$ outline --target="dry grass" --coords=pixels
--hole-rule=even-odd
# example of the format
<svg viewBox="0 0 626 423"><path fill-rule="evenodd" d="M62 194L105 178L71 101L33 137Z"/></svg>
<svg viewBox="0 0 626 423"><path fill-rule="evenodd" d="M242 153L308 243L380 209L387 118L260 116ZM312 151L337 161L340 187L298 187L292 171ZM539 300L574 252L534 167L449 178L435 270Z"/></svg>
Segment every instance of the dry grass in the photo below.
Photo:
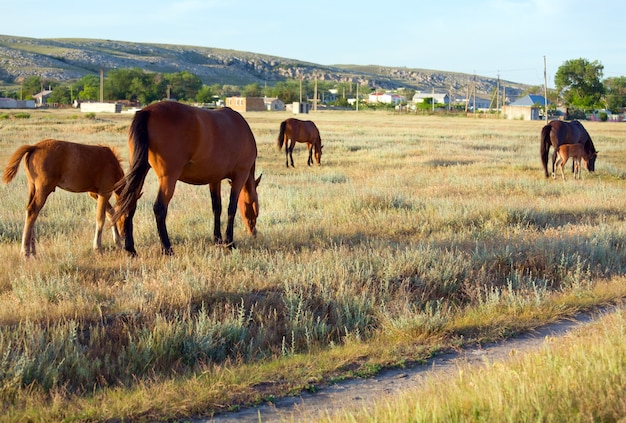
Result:
<svg viewBox="0 0 626 423"><path fill-rule="evenodd" d="M626 127L619 124L585 123L600 153L595 174L583 173L583 181L546 181L539 164L539 132L543 123L399 115L384 113L321 112L310 116L320 129L325 148L321 167L307 167L305 148L299 143L294 154L295 170L284 167L284 153L276 151L275 138L286 113L246 113L259 146L257 173L264 174L259 190L261 209L256 240L247 236L239 220L234 230L238 249L231 252L213 246L209 188L179 184L169 209L168 226L176 256L162 257L152 211L157 179L149 173L135 220L135 239L140 258L132 260L113 248L111 237L104 239L105 253L96 257L90 248L94 227L95 204L88 196L58 191L50 197L38 221L38 260L23 261L18 255L27 193L23 169L12 184L0 188L4 200L0 215L0 390L11 418L96 420L183 417L269 398L332 379L371 372L381 367L424 358L437 349L473 340L491 339L523 330L568 314L622 298L626 291L620 278L626 268L624 190L626 154L622 148ZM126 136L130 115L99 115L92 121L75 112L35 111L29 119L4 119L0 127L0 163L4 163L17 146L47 137L114 146L127 158ZM195 391L195 395L180 397L174 393Z"/></svg>

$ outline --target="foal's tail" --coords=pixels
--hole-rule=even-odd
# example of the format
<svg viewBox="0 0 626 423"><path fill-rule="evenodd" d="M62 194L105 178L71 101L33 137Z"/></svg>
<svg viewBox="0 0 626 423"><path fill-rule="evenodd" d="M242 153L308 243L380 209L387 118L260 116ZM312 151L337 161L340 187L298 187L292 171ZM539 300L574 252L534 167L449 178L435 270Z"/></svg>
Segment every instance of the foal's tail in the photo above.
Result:
<svg viewBox="0 0 626 423"><path fill-rule="evenodd" d="M279 150L281 150L284 142L284 138L286 126L286 121L283 121L280 125L280 129L279 134L277 140L277 146Z"/></svg>
<svg viewBox="0 0 626 423"><path fill-rule="evenodd" d="M545 175L547 177L549 176L548 171L548 163L549 151L551 143L550 137L551 127L549 124L543 127L541 132L540 143L540 154Z"/></svg>
<svg viewBox="0 0 626 423"><path fill-rule="evenodd" d="M9 162L4 170L3 177L3 181L7 184L13 180L17 173L19 164L24 156L27 155L26 160L28 160L28 156L38 147L29 145L23 145L16 150L9 160Z"/></svg>
<svg viewBox="0 0 626 423"><path fill-rule="evenodd" d="M148 160L149 141L148 126L149 111L142 110L135 113L129 132L129 143L131 144L132 156L132 161L128 172L124 178L119 182L117 187L124 186L117 202L116 211L113 217L113 221L117 221L120 217L136 207L136 202L141 195L141 191L144 183L145 178L150 167Z"/></svg>

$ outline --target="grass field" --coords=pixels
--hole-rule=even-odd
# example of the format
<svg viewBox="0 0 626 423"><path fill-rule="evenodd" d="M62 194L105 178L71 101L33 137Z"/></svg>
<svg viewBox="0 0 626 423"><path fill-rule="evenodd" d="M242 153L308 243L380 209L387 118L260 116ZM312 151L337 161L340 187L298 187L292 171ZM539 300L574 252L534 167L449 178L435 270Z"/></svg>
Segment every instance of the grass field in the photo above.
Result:
<svg viewBox="0 0 626 423"><path fill-rule="evenodd" d="M248 236L239 217L235 227L236 251L213 246L209 188L178 184L167 218L175 256L162 256L151 206L156 196L156 178L149 172L135 218L136 260L115 249L110 234L103 239L105 253L97 256L90 248L95 225L95 202L86 195L58 191L51 195L37 223L38 259L24 261L19 254L27 192L23 168L12 183L1 187L0 221L0 400L5 411L0 421L125 421L181 419L234 409L350 377L366 377L385 367L419 362L442 349L509 336L579 311L621 301L626 295L626 201L626 124L584 122L599 152L594 175L583 170L583 181L545 179L539 157L539 134L543 122L404 115L381 112L319 112L306 116L317 123L325 147L321 167L306 167L306 146L298 144L294 153L295 169L286 168L275 141L280 123L288 113L245 113L258 143L257 175L262 173L257 239ZM48 137L115 147L127 160L126 135L131 116L102 114L91 120L75 111L32 111L29 117L0 114L0 163L4 166L16 147ZM572 395L586 396L583 383ZM616 380L602 376L607 390ZM585 355L585 345L571 348Z"/></svg>

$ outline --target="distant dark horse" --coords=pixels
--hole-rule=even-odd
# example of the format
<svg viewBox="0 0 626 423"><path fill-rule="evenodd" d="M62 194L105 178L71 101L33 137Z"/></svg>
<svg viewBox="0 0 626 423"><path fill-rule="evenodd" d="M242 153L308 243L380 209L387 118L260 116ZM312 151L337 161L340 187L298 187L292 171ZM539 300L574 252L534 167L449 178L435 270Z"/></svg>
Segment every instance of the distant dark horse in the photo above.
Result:
<svg viewBox="0 0 626 423"><path fill-rule="evenodd" d="M549 151L551 146L555 148L552 158L552 176L555 177L555 164L557 157L557 150L560 145L565 144L581 144L584 148L585 152L588 156L587 167L590 172L595 171L595 161L598 153L595 148L590 136L580 122L576 121L568 122L555 120L550 122L542 128L541 132L540 147L540 154L546 178L549 177L548 168Z"/></svg>
<svg viewBox="0 0 626 423"><path fill-rule="evenodd" d="M293 118L289 118L281 123L277 143L279 150L285 145L286 165L289 168L289 159L293 168L294 164L292 153L296 142L306 142L308 150L308 165L313 165L313 148L315 151L315 159L318 165L321 165L322 147L321 138L317 126L311 121L304 121Z"/></svg>
<svg viewBox="0 0 626 423"><path fill-rule="evenodd" d="M233 232L235 215L238 207L247 230L252 235L256 235L256 222L259 212L257 188L261 178L254 177L257 154L256 141L248 124L240 114L229 108L214 110L205 110L172 101L165 101L149 105L136 113L129 130L130 168L125 178L126 185L120 196L115 217L125 217L125 248L132 256L136 255L133 236L133 218L147 172L152 167L159 181L158 193L153 208L164 254L173 254L166 226L168 205L173 195L177 181L195 185L209 185L214 217L214 241L222 244L220 217L222 211L221 192L222 179L229 179L231 184L225 245L233 247Z"/></svg>

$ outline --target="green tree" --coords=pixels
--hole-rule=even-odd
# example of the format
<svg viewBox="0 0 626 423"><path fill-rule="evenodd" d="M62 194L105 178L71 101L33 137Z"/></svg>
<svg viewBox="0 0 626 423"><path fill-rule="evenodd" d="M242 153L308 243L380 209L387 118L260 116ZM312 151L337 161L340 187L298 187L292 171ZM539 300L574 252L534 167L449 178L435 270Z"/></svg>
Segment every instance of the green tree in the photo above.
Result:
<svg viewBox="0 0 626 423"><path fill-rule="evenodd" d="M588 109L600 107L602 97L604 93L604 87L601 81L603 73L603 65L597 61L590 62L586 59L580 58L564 62L559 68L555 76L555 82L556 88L562 97L566 105L582 109Z"/></svg>
<svg viewBox="0 0 626 423"><path fill-rule="evenodd" d="M187 71L184 71L176 73L166 74L163 76L170 88L170 97L175 99L184 100L193 100L202 87L202 82L199 77Z"/></svg>
<svg viewBox="0 0 626 423"><path fill-rule="evenodd" d="M59 85L53 89L48 99L48 103L53 104L62 104L67 105L71 103L70 90L65 86Z"/></svg>
<svg viewBox="0 0 626 423"><path fill-rule="evenodd" d="M98 76L94 75L86 75L74 83L72 86L72 91L77 95L80 100L90 101L94 101L99 99L99 90L100 80Z"/></svg>
<svg viewBox="0 0 626 423"><path fill-rule="evenodd" d="M24 79L22 83L22 95L24 99L27 99L38 93L42 91L43 82L39 76L33 75L34 76L29 76Z"/></svg>
<svg viewBox="0 0 626 423"><path fill-rule="evenodd" d="M614 113L619 113L622 109L626 107L626 76L607 78L604 82L606 90L606 103L607 109Z"/></svg>
<svg viewBox="0 0 626 423"><path fill-rule="evenodd" d="M204 85L198 92L195 98L196 101L200 103L211 103L215 100L214 96L216 96L216 92L212 86L208 86Z"/></svg>
<svg viewBox="0 0 626 423"><path fill-rule="evenodd" d="M263 95L263 91L258 83L253 83L247 85L243 87L241 95L245 97L262 97Z"/></svg>

